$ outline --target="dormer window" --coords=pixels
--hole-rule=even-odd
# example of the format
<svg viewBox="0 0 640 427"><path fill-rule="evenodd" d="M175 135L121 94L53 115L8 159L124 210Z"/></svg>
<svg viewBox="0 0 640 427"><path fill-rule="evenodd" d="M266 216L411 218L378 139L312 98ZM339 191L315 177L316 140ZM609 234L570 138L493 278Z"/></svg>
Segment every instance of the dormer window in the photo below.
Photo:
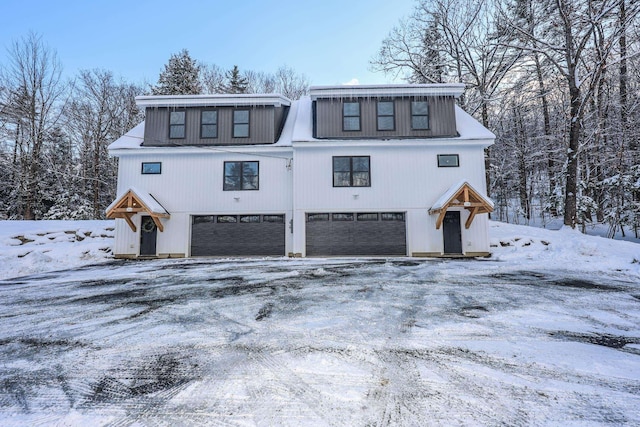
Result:
<svg viewBox="0 0 640 427"><path fill-rule="evenodd" d="M411 128L414 130L429 130L429 106L427 101L411 101Z"/></svg>
<svg viewBox="0 0 640 427"><path fill-rule="evenodd" d="M185 139L185 127L186 111L170 111L169 138L172 139Z"/></svg>
<svg viewBox="0 0 640 427"><path fill-rule="evenodd" d="M377 101L377 130L382 131L391 131L395 130L395 119L394 115L395 111L393 101Z"/></svg>
<svg viewBox="0 0 640 427"><path fill-rule="evenodd" d="M249 110L233 110L233 138L249 138Z"/></svg>
<svg viewBox="0 0 640 427"><path fill-rule="evenodd" d="M218 129L217 126L218 113L217 110L201 110L201 138L217 138Z"/></svg>
<svg viewBox="0 0 640 427"><path fill-rule="evenodd" d="M343 107L343 131L361 131L360 114L360 102L344 102Z"/></svg>

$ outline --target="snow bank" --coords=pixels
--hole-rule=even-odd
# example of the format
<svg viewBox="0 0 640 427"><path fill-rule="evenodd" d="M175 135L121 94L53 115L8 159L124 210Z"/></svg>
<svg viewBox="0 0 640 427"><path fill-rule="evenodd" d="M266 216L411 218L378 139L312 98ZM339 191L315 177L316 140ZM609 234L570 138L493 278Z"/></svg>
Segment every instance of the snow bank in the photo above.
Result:
<svg viewBox="0 0 640 427"><path fill-rule="evenodd" d="M107 221L0 221L0 280L9 278L50 271L72 268L112 260L112 245L114 233L114 220Z"/></svg>
<svg viewBox="0 0 640 427"><path fill-rule="evenodd" d="M604 272L620 274L629 274L634 278L640 278L640 244L585 235L578 231L564 228L556 231L491 221L491 260L504 262L504 268L545 268L581 272ZM114 220L101 221L0 221L0 280L12 277L76 267L111 260L114 231ZM323 275L321 268L316 274Z"/></svg>
<svg viewBox="0 0 640 427"><path fill-rule="evenodd" d="M640 245L636 243L586 235L576 230L564 227L558 230L552 230L508 224L499 222L491 222L490 233L492 258L499 261L503 261L520 266L526 265L530 268L546 267L562 270L574 270L580 272L608 272L629 273L640 278Z"/></svg>

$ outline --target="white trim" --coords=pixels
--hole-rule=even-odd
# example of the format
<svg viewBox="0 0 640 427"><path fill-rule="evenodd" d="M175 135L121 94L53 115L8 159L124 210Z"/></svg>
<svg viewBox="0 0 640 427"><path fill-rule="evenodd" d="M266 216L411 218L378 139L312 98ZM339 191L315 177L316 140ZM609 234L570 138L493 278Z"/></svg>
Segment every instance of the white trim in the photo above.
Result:
<svg viewBox="0 0 640 427"><path fill-rule="evenodd" d="M204 106L230 106L234 107L241 106L290 106L292 101L289 99L279 94L211 94L207 95L160 95L140 96L136 97L136 105L143 108L152 107L181 107Z"/></svg>
<svg viewBox="0 0 640 427"><path fill-rule="evenodd" d="M351 85L329 86L312 86L309 91L311 99L314 100L321 98L334 98L367 97L371 96L380 97L403 96L452 96L457 98L462 95L465 89L465 85L460 83L454 83L450 84L404 84L382 85Z"/></svg>

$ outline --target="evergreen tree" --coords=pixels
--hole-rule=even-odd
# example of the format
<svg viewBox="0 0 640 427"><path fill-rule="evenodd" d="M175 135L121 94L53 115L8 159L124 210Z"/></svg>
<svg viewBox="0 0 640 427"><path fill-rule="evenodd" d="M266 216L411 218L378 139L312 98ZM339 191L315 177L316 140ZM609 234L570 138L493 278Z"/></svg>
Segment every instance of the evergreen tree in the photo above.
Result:
<svg viewBox="0 0 640 427"><path fill-rule="evenodd" d="M165 66L164 71L161 72L156 86L152 87L152 95L179 95L198 94L202 93L201 75L201 67L195 60L191 58L187 49L183 49L180 53L171 55L169 61Z"/></svg>
<svg viewBox="0 0 640 427"><path fill-rule="evenodd" d="M249 82L245 77L241 75L237 65L234 65L234 68L226 73L227 80L227 84L225 86L225 92L233 94L240 94L247 93Z"/></svg>

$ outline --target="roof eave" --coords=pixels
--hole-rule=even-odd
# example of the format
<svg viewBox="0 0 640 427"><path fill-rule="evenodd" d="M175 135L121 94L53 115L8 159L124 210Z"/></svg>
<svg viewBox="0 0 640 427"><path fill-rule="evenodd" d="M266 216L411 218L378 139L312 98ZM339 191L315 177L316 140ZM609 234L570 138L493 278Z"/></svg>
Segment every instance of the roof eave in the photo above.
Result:
<svg viewBox="0 0 640 427"><path fill-rule="evenodd" d="M143 108L152 107L186 107L209 106L213 107L218 106L273 106L277 107L284 106L290 106L292 101L284 96L277 94L214 94L212 95L148 95L136 97L136 105Z"/></svg>

